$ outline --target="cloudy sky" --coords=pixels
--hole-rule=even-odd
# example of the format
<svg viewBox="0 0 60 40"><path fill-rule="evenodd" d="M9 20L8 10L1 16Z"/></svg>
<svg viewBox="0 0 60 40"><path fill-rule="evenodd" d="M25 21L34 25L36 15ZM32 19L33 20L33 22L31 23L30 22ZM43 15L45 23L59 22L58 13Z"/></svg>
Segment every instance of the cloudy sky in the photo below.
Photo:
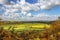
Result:
<svg viewBox="0 0 60 40"><path fill-rule="evenodd" d="M0 19L2 19L4 21L42 21L40 20L44 21L47 20L50 21L55 20L59 17L57 16L60 16L60 0L0 0Z"/></svg>

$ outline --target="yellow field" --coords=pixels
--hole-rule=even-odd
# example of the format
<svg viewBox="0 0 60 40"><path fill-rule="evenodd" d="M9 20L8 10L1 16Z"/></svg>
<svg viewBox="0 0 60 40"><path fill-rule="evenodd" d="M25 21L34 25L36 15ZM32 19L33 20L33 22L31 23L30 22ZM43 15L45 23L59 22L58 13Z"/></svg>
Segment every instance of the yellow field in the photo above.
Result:
<svg viewBox="0 0 60 40"><path fill-rule="evenodd" d="M40 29L49 28L50 26L50 24L40 23L21 23L19 24L9 24L1 25L1 26L5 28L3 29L8 29L9 27L13 28L13 26L15 30L26 29L26 30L29 29Z"/></svg>
<svg viewBox="0 0 60 40"><path fill-rule="evenodd" d="M54 21L50 23L45 23L47 22L43 23L44 22L40 23L42 22L38 23L40 22L36 23L19 23L21 22L17 23L15 22L13 23L10 22L6 23L0 23L0 32L1 30L0 35L1 37L0 38L2 38L4 40L59 40L60 38L60 21ZM37 30L36 29L40 29L42 30ZM43 30L41 29L43 29L47 29L45 30ZM3 34L3 38L2 36ZM3 28L4 28L4 29L3 30ZM4 30L5 29L7 30ZM32 29L34 30L31 30Z"/></svg>

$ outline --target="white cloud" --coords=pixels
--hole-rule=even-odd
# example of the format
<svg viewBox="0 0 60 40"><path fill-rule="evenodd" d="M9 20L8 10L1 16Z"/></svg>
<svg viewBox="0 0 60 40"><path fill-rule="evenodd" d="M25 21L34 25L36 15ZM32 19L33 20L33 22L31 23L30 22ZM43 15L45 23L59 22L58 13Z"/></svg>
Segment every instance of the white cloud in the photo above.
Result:
<svg viewBox="0 0 60 40"><path fill-rule="evenodd" d="M28 12L22 11L20 12L24 15L28 14L26 13Z"/></svg>
<svg viewBox="0 0 60 40"><path fill-rule="evenodd" d="M53 7L54 6L60 5L60 0L39 0L40 4L40 8L43 9L49 9Z"/></svg>
<svg viewBox="0 0 60 40"><path fill-rule="evenodd" d="M30 17L33 15L30 13L28 13L27 16Z"/></svg>
<svg viewBox="0 0 60 40"><path fill-rule="evenodd" d="M13 19L13 20L17 19L26 20L39 20L37 21L42 20L48 20L46 19L53 20L51 19L52 17L49 17L51 16L43 13L41 13L33 17L29 17L33 15L30 13L27 12L29 11L33 11L31 10L37 11L41 9L50 9L54 6L60 5L59 1L60 3L60 0L48 0L42 1L44 0L39 0L38 3L32 4L30 4L26 2L23 0L21 0L21 2L16 1L19 2L15 4L14 2L10 2L12 3L8 5L3 3L7 3L7 1L5 0L1 0L3 1L0 0L0 2L0 3L4 4L5 8L6 9L3 9L7 11L3 14L4 20L5 18L9 20ZM26 17L20 18L19 19L20 15L17 13L15 12L19 10L21 10L21 14L25 14L23 15L27 16L27 18ZM55 18L55 17L52 18L56 19ZM27 19L23 19L24 18L25 18ZM23 4L23 2L24 2L24 3ZM13 5L12 6L12 4L13 4Z"/></svg>
<svg viewBox="0 0 60 40"><path fill-rule="evenodd" d="M50 21L57 20L58 19L58 15L57 17L53 15L49 15L45 13L41 13L37 15L35 15L33 19L40 21Z"/></svg>
<svg viewBox="0 0 60 40"><path fill-rule="evenodd" d="M25 1L23 0L22 1L16 4L13 3L15 2L10 2L12 3L8 5L4 4L5 8L4 11L5 9L5 13L3 15L4 18L13 19L20 16L17 12L16 14L16 11L21 10L21 14L23 14L27 16L31 16L32 14L31 13L27 13L27 11L35 10L35 11L39 10L38 6L37 6L33 4L31 4L27 3L21 4ZM13 4L15 5L12 5Z"/></svg>
<svg viewBox="0 0 60 40"><path fill-rule="evenodd" d="M10 21L8 20L12 21L10 20L16 20L20 18L20 16L16 13L5 13L3 16L2 14L3 20Z"/></svg>
<svg viewBox="0 0 60 40"><path fill-rule="evenodd" d="M24 5L26 3L25 0L20 0L20 4Z"/></svg>
<svg viewBox="0 0 60 40"><path fill-rule="evenodd" d="M32 16L30 12L28 15L28 17L21 18L20 22L21 21L50 21L57 20L58 19L58 15L57 17L52 15L53 16L43 13L36 15L35 14L32 18L31 16Z"/></svg>
<svg viewBox="0 0 60 40"><path fill-rule="evenodd" d="M7 2L7 0L0 0L0 4L6 4Z"/></svg>
<svg viewBox="0 0 60 40"><path fill-rule="evenodd" d="M14 19L12 20L19 19L20 16L17 12L16 14L17 9L5 9L6 11L2 16L4 20L11 20Z"/></svg>
<svg viewBox="0 0 60 40"><path fill-rule="evenodd" d="M31 4L28 3L23 0L21 0L21 2L14 4L14 2L11 3L15 5L6 5L7 8L13 8L11 7L22 10L23 11L27 11L36 10L36 11L40 9L37 5ZM24 2L25 2L25 3L24 4ZM23 3L23 4L22 5L22 3Z"/></svg>
<svg viewBox="0 0 60 40"><path fill-rule="evenodd" d="M40 13L35 16L37 17L43 17L50 16L48 14L44 13Z"/></svg>

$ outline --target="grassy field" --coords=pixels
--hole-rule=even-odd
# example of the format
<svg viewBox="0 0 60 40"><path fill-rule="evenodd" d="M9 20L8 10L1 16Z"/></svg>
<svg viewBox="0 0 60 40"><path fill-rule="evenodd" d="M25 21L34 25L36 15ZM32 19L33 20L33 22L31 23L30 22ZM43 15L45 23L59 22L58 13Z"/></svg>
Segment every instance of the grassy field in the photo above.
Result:
<svg viewBox="0 0 60 40"><path fill-rule="evenodd" d="M0 22L0 40L60 40L60 21L54 21L50 23L42 23L42 22L38 23L35 22L35 23L21 23L19 22L19 23L14 22L14 23L10 23L9 21L8 23L2 23ZM41 29L41 30L36 30L36 29ZM42 29L46 29L46 30L42 30ZM32 31L31 29L33 29ZM12 30L15 29L15 30ZM2 28L2 27L4 27ZM3 29L3 28L5 28ZM5 29L5 30L4 29ZM20 30L20 31L19 31Z"/></svg>
<svg viewBox="0 0 60 40"><path fill-rule="evenodd" d="M18 24L17 23L11 23L11 24L3 24L3 25L1 25L4 29L6 29L6 30L10 28L10 30L14 27L15 30L31 30L31 29L44 29L44 28L49 28L50 27L50 24L47 24L47 23L18 23ZM10 27L11 27L11 28Z"/></svg>

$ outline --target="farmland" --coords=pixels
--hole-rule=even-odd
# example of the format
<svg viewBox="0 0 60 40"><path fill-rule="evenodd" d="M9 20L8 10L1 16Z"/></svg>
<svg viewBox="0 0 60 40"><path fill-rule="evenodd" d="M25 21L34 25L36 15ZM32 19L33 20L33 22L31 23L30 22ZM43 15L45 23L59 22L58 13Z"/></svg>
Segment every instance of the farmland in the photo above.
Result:
<svg viewBox="0 0 60 40"><path fill-rule="evenodd" d="M8 29L10 27L15 27L16 30L20 29L25 30L23 29L27 29L27 30L31 28L34 29L38 29L49 28L50 26L50 24L40 23L21 23L17 24L8 24L0 25L4 27L4 29Z"/></svg>
<svg viewBox="0 0 60 40"><path fill-rule="evenodd" d="M24 23L18 22L11 22L13 23L10 22L6 23L8 22L1 23L0 21L0 40L3 40L1 39L6 40L60 40L60 21L54 21L50 23L40 22L32 22L34 23L28 22L22 22ZM3 36L2 37L2 35L3 35Z"/></svg>

